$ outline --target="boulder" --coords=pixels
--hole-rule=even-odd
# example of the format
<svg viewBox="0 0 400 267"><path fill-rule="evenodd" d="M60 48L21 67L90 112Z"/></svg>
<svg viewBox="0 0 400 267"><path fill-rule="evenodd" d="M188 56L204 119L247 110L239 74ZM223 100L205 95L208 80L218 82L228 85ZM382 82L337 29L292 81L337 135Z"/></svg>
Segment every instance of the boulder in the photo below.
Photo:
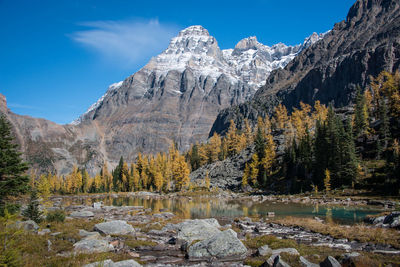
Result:
<svg viewBox="0 0 400 267"><path fill-rule="evenodd" d="M341 267L341 265L334 257L330 256L328 256L324 261L320 263L320 266L323 267Z"/></svg>
<svg viewBox="0 0 400 267"><path fill-rule="evenodd" d="M125 261L121 261L114 263L113 267L141 267L142 265L138 263L134 260L123 260Z"/></svg>
<svg viewBox="0 0 400 267"><path fill-rule="evenodd" d="M260 256L265 256L269 254L272 254L272 249L268 247L270 246L267 245L265 245L263 246L259 248L258 247L257 254Z"/></svg>
<svg viewBox="0 0 400 267"><path fill-rule="evenodd" d="M209 258L215 257L220 259L229 258L244 258L247 252L247 248L243 244L237 237L237 233L232 230L233 229L229 229L222 232L216 234L209 238L194 244L189 247L188 251L188 255L190 260Z"/></svg>
<svg viewBox="0 0 400 267"><path fill-rule="evenodd" d="M25 221L17 221L16 223L16 227L20 229L24 229L26 231L37 231L39 228L38 224L34 221L32 220L29 220Z"/></svg>
<svg viewBox="0 0 400 267"><path fill-rule="evenodd" d="M70 216L70 217L77 218L84 218L93 217L94 215L94 213L90 211L82 210L84 211L76 211L71 213Z"/></svg>
<svg viewBox="0 0 400 267"><path fill-rule="evenodd" d="M102 208L102 204L104 204L100 201L101 202L94 202L92 205L93 208L96 209L101 209Z"/></svg>
<svg viewBox="0 0 400 267"><path fill-rule="evenodd" d="M101 267L99 266L104 267L114 267L114 263L113 261L108 259L108 260L101 261L97 262L84 265L83 267Z"/></svg>
<svg viewBox="0 0 400 267"><path fill-rule="evenodd" d="M129 224L125 221L119 220L113 220L115 221L111 221L97 224L94 226L94 230L100 233L108 235L125 235L130 234L135 232L135 229Z"/></svg>
<svg viewBox="0 0 400 267"><path fill-rule="evenodd" d="M313 263L312 263L308 261L308 260L301 256L300 257L300 265L304 267L318 267L321 265Z"/></svg>
<svg viewBox="0 0 400 267"><path fill-rule="evenodd" d="M80 229L79 231L79 235L84 238L100 238L100 234L97 232L90 232Z"/></svg>
<svg viewBox="0 0 400 267"><path fill-rule="evenodd" d="M300 255L298 251L294 248L282 248L280 249L272 250L271 252L274 256L274 254L278 254L279 255L281 253L287 253L291 255Z"/></svg>
<svg viewBox="0 0 400 267"><path fill-rule="evenodd" d="M78 253L95 253L106 252L114 250L114 248L112 245L111 246L107 240L100 238L89 237L82 240L74 244L74 251Z"/></svg>
<svg viewBox="0 0 400 267"><path fill-rule="evenodd" d="M212 218L213 219L204 219L188 220L181 223L175 224L174 225L170 224L164 227L162 231L176 231L178 239L184 240L190 244L191 243L196 240L203 240L221 232L218 228L221 227L217 220Z"/></svg>
<svg viewBox="0 0 400 267"><path fill-rule="evenodd" d="M287 263L283 261L281 257L278 255L272 255L269 259L262 264L261 267L291 267Z"/></svg>
<svg viewBox="0 0 400 267"><path fill-rule="evenodd" d="M116 262L115 263L111 260L107 259L109 260L101 261L85 265L83 267L123 267L141 267L142 265L133 260L127 260Z"/></svg>
<svg viewBox="0 0 400 267"><path fill-rule="evenodd" d="M47 229L44 229L38 232L38 235L44 235L52 232L50 231L52 230L45 228Z"/></svg>
<svg viewBox="0 0 400 267"><path fill-rule="evenodd" d="M275 257L273 265L273 267L290 267L290 265L286 263L286 262L282 260L281 256L277 255L279 256Z"/></svg>

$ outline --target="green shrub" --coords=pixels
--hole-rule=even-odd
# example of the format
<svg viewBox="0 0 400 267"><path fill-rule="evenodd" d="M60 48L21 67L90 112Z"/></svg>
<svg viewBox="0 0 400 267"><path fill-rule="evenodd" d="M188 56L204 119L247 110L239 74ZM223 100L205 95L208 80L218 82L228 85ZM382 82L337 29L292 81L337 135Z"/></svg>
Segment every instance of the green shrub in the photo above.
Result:
<svg viewBox="0 0 400 267"><path fill-rule="evenodd" d="M64 222L66 216L64 211L60 209L52 211L49 211L46 217L46 220L49 222Z"/></svg>

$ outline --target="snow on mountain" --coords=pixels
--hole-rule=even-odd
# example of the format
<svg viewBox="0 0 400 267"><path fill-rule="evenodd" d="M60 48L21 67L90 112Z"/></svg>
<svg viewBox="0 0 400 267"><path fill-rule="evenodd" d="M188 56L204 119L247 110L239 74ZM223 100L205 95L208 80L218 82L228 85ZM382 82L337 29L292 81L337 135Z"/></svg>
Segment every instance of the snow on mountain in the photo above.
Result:
<svg viewBox="0 0 400 267"><path fill-rule="evenodd" d="M240 80L256 87L262 86L270 72L275 69L285 67L297 54L323 37L315 33L305 39L304 43L294 46L290 46L280 43L270 47L258 42L256 37L248 37L238 42L234 49L220 50L216 40L206 29L198 25L196 26L191 26L181 31L178 36L173 38L165 51L152 59L144 68L154 71L160 75L164 75L171 70L175 70L182 71L189 67L199 75L209 76L216 78L223 74L235 81Z"/></svg>
<svg viewBox="0 0 400 267"><path fill-rule="evenodd" d="M109 86L106 92L102 97L98 99L98 101L90 106L87 111L78 118L71 122L70 124L74 125L78 125L83 120L84 116L94 110L99 107L107 95L111 93L112 91L116 90L122 86L123 82L124 81L119 81L121 82L114 83Z"/></svg>
<svg viewBox="0 0 400 267"><path fill-rule="evenodd" d="M229 49L221 50L218 45L217 41L206 29L199 25L195 25L187 28L179 32L178 36L172 38L167 49L157 56L153 57L142 69L150 73L155 73L158 77L165 76L169 71L174 70L182 72L186 69L190 69L198 76L211 77L216 80L223 74L230 79L232 83L240 81L251 86L256 90L261 86L265 84L266 79L273 69L284 68L297 54L322 38L324 34L313 33L311 36L307 37L303 43L295 46L287 46L283 43L279 43L270 47L258 42L256 37L248 37L238 42L234 49ZM99 107L106 96L112 91L117 90L120 86L121 88L123 81L110 85L106 93L83 114L70 124L79 124L86 114Z"/></svg>

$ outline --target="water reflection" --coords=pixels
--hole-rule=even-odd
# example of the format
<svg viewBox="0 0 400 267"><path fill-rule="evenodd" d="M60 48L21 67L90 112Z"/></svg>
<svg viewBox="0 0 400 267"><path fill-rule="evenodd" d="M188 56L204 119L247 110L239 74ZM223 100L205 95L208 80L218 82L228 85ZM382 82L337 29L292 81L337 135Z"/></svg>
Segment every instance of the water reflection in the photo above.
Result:
<svg viewBox="0 0 400 267"><path fill-rule="evenodd" d="M361 222L366 215L379 213L379 211L361 207L339 206L333 206L309 205L297 203L279 203L266 201L262 203L247 201L217 199L215 198L164 198L160 199L148 197L116 197L107 196L103 198L88 198L71 200L74 202L65 204L79 204L90 205L94 202L103 201L104 205L123 206L142 206L146 209L151 209L155 212L166 211L170 211L184 218L208 218L213 217L218 218L225 217L229 217L233 218L245 216L257 216L266 217L269 212L275 212L275 217L279 218L288 216L301 217L313 217L317 216L328 221L333 222L351 224Z"/></svg>

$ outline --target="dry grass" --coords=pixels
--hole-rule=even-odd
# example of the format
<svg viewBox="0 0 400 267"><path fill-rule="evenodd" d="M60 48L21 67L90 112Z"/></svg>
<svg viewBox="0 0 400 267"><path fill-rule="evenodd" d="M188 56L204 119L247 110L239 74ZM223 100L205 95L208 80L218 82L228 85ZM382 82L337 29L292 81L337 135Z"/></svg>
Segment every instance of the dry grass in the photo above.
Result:
<svg viewBox="0 0 400 267"><path fill-rule="evenodd" d="M268 235L264 236L260 236L253 238L247 238L243 243L250 249L256 249L264 245L269 245L272 249L283 248L287 248L289 247L297 249L300 255L304 257L311 262L318 264L324 260L328 255L340 259L345 252L347 251L325 247L318 247L310 245L300 244L293 240L287 239L280 239L274 236ZM400 256L390 256L371 253L361 252L361 256L354 260L355 265L343 265L346 266L358 266L362 267L367 266L385 266L389 265L396 266L400 266ZM261 256L247 258L244 263L250 266L261 266L271 255L261 257ZM283 253L281 255L284 261L293 267L302 266L299 261L299 257Z"/></svg>
<svg viewBox="0 0 400 267"><path fill-rule="evenodd" d="M400 248L400 232L396 230L392 229L378 228L369 227L362 224L358 224L350 227L333 223L322 223L310 218L306 218L286 217L287 218L275 220L276 223L288 226L300 226L311 231L331 236L338 239L342 238L346 238L350 240L354 240L362 242L368 242L376 244L384 244L391 245L396 248Z"/></svg>

